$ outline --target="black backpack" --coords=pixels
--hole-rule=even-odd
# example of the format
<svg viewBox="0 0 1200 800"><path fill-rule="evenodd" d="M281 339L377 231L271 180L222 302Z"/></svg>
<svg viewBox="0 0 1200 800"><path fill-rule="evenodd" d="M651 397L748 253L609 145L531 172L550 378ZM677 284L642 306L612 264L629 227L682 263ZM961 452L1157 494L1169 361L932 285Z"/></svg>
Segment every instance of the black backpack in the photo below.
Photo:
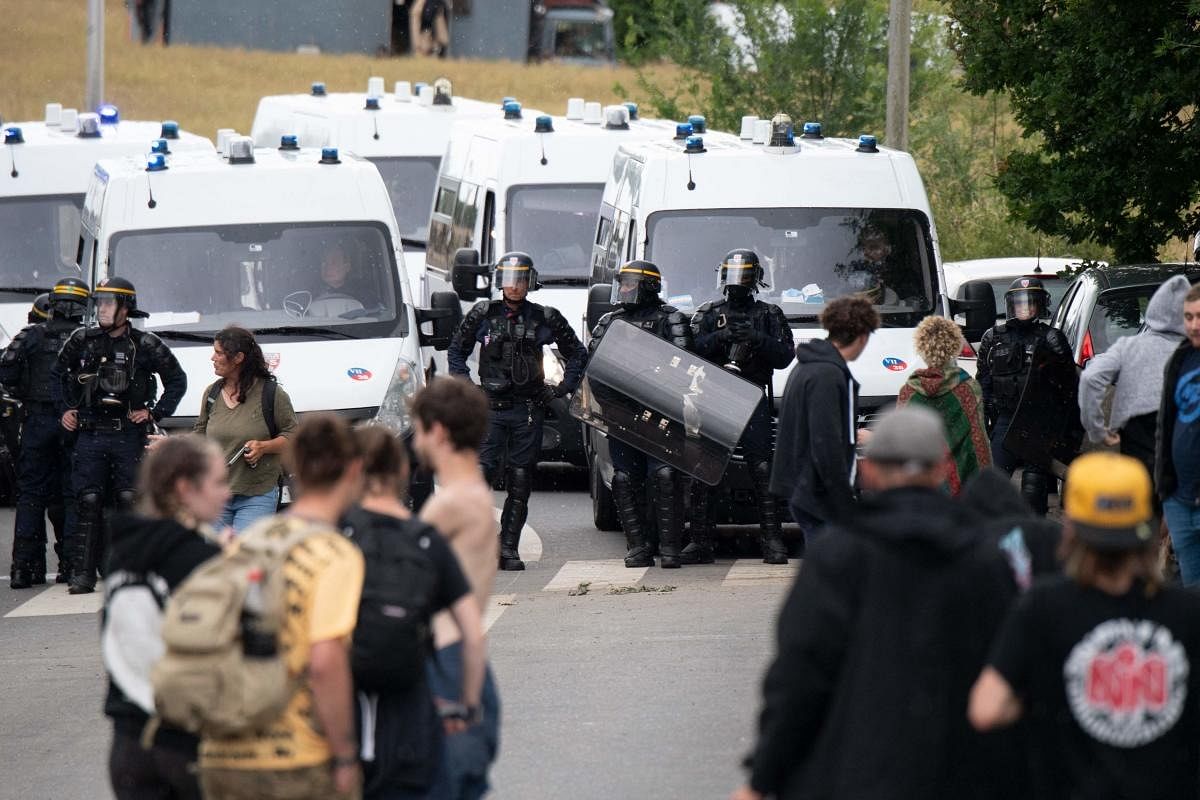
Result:
<svg viewBox="0 0 1200 800"><path fill-rule="evenodd" d="M432 538L439 535L434 528L415 520L403 520L355 509L343 520L343 533L355 542L365 557L365 572L357 622L352 639L350 658L356 689L369 693L402 690L424 681L426 660L432 652L431 621L437 580L434 563L427 553Z"/></svg>

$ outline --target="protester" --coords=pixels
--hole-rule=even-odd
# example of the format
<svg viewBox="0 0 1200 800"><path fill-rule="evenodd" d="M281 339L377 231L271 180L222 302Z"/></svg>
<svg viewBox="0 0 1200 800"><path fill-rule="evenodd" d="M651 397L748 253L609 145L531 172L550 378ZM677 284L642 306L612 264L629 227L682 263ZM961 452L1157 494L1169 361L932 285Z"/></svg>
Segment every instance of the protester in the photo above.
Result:
<svg viewBox="0 0 1200 800"><path fill-rule="evenodd" d="M1004 624L970 697L970 722L983 732L1027 718L1038 796L1049 798L1195 798L1200 789L1200 711L1195 700L1200 689L1200 672L1192 666L1200 657L1200 597L1190 592L1160 585L1153 544L1150 477L1137 459L1112 453L1089 453L1071 463L1065 485L1063 552L1066 576L1042 581L1020 599Z"/></svg>
<svg viewBox="0 0 1200 800"><path fill-rule="evenodd" d="M214 340L212 362L218 380L208 387L194 430L214 440L222 451L228 464L232 497L222 515L222 524L230 526L239 533L258 520L276 513L280 497L280 480L283 475L281 456L298 423L289 396L270 372L261 348L249 330L229 325L217 333Z"/></svg>
<svg viewBox="0 0 1200 800"><path fill-rule="evenodd" d="M1061 568L1057 553L1061 538L1061 523L1055 519L1036 514L1013 485L1010 476L992 465L977 472L965 485L958 499L966 510L974 519L972 523L982 534L993 537L1009 558L1014 570L1014 577L1021 589L1028 589L1036 576L1059 573Z"/></svg>
<svg viewBox="0 0 1200 800"><path fill-rule="evenodd" d="M981 469L991 464L991 448L986 428L980 385L955 361L966 344L962 332L953 321L945 317L928 316L918 324L914 337L915 350L928 366L914 372L899 391L897 405L913 404L928 407L941 417L951 458L947 474L947 484L952 495L958 495L967 481Z"/></svg>
<svg viewBox="0 0 1200 800"><path fill-rule="evenodd" d="M863 455L863 500L814 543L781 612L777 632L777 653L763 684L763 706L749 784L734 793L735 799L837 797L945 798L1011 795L1013 772L972 733L965 718L967 692L1015 590L1010 568L992 540L975 534L957 503L941 491L945 470L943 434L938 416L928 409L911 406L890 411L880 419Z"/></svg>
<svg viewBox="0 0 1200 800"><path fill-rule="evenodd" d="M1183 307L1190 285L1186 277L1178 275L1168 279L1152 296L1145 310L1146 329L1136 335L1117 339L1108 349L1089 360L1080 376L1079 391L1080 420L1091 442L1120 447L1120 453L1139 459L1150 472L1154 470L1155 442L1159 408L1162 397L1164 369L1172 354L1184 338ZM1111 407L1106 423L1104 405L1111 389L1112 393Z"/></svg>
<svg viewBox="0 0 1200 800"><path fill-rule="evenodd" d="M854 501L856 429L858 386L847 365L861 355L871 334L881 325L879 314L867 299L845 296L829 303L821 315L821 325L828 333L828 339L813 339L796 347L797 364L789 376L780 405L770 491L787 501L794 521L799 524L806 540L823 524L845 512Z"/></svg>
<svg viewBox="0 0 1200 800"><path fill-rule="evenodd" d="M464 379L439 378L417 393L412 404L416 450L420 459L434 470L438 490L423 508L419 517L444 535L457 556L480 608L487 608L498 569L498 540L492 493L479 467L478 452L488 426L488 401L482 390ZM487 668L482 691L482 720L474 719L464 732L447 737L443 775L431 797L459 800L478 800L488 792L488 770L498 751L501 707L493 673ZM462 693L467 654L457 626L443 613L434 619L436 657L430 661L430 682L438 703L465 703Z"/></svg>
<svg viewBox="0 0 1200 800"><path fill-rule="evenodd" d="M480 608L452 550L441 535L429 525L413 520L404 500L409 471L404 445L386 428L368 425L355 431L364 456L363 469L366 490L359 507L347 514L342 527L366 555L366 577L352 652L357 684L364 774L364 797L391 800L419 800L428 797L443 763L443 731L456 736L477 720L487 656ZM426 662L433 653L426 645L434 613L448 610L462 640L462 703L436 709L426 676ZM395 616L382 603L405 609L404 616ZM359 658L374 662L360 669ZM380 613L372 613L371 602L379 604ZM409 652L396 652L398 642Z"/></svg>
<svg viewBox="0 0 1200 800"><path fill-rule="evenodd" d="M1191 287L1184 299L1183 316L1185 339L1172 355L1165 368L1156 439L1156 463L1155 472L1158 496L1162 499L1164 516L1179 564L1183 584L1189 586L1200 585L1200 285Z"/></svg>
<svg viewBox="0 0 1200 800"><path fill-rule="evenodd" d="M234 737L201 740L201 782L206 800L317 800L358 797L360 780L348 642L356 622L364 571L362 554L337 529L338 520L360 498L362 479L362 462L359 444L348 424L337 416L322 414L310 416L296 429L284 458L295 479L298 497L285 514L261 521L244 534L245 539L259 536L281 539L309 527L316 530L291 550L284 563L288 605L278 643L296 687L282 716L263 730Z"/></svg>
<svg viewBox="0 0 1200 800"><path fill-rule="evenodd" d="M163 647L159 632L161 624L161 603L197 566L219 553L211 525L217 521L230 495L223 458L214 445L195 435L173 436L149 453L140 469L138 492L140 500L139 513L120 516L113 523L106 586L106 604L102 630L103 653L109 680L104 712L113 720L113 739L109 762L109 777L117 800L143 800L157 797L197 800L201 797L195 770L198 742L195 736L165 724L159 726L148 748L141 744L144 729L155 711L149 671Z"/></svg>

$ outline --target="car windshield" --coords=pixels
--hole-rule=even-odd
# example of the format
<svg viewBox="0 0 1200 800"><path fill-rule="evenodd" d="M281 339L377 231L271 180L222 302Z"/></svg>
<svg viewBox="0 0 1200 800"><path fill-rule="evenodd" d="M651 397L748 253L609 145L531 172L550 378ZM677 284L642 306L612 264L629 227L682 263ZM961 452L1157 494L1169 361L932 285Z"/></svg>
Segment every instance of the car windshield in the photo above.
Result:
<svg viewBox="0 0 1200 800"><path fill-rule="evenodd" d="M362 338L404 335L405 319L392 249L385 225L367 222L340 224L264 224L126 232L114 236L109 263L110 273L129 279L137 288L139 308L150 313L146 328L208 333L233 324L260 331L278 328L336 328L336 334Z"/></svg>
<svg viewBox="0 0 1200 800"><path fill-rule="evenodd" d="M1104 353L1117 339L1138 333L1143 323L1146 309L1158 285L1151 285L1123 290L1102 293L1097 300L1097 305L1093 310L1088 329L1091 334L1094 353Z"/></svg>
<svg viewBox="0 0 1200 800"><path fill-rule="evenodd" d="M62 276L78 276L76 257L84 195L78 195L0 198L0 288L29 287L43 287L48 290Z"/></svg>
<svg viewBox="0 0 1200 800"><path fill-rule="evenodd" d="M408 242L424 244L428 238L429 216L441 158L435 157L405 157L401 158L375 158L369 159L378 169L387 188L395 213L401 237Z"/></svg>
<svg viewBox="0 0 1200 800"><path fill-rule="evenodd" d="M762 262L768 287L759 291L759 298L778 305L795 321L813 323L827 301L856 293L872 299L887 326L910 327L933 310L937 294L934 262L927 217L916 210L801 208L773 208L658 212L649 218L646 257L658 264L664 275L664 297L682 310L693 310L702 303L719 298L717 263L732 248L754 248Z"/></svg>
<svg viewBox="0 0 1200 800"><path fill-rule="evenodd" d="M507 248L530 253L541 277L561 277L586 279L590 272L590 254L603 192L603 184L587 185L528 186L516 187L509 191L507 210Z"/></svg>

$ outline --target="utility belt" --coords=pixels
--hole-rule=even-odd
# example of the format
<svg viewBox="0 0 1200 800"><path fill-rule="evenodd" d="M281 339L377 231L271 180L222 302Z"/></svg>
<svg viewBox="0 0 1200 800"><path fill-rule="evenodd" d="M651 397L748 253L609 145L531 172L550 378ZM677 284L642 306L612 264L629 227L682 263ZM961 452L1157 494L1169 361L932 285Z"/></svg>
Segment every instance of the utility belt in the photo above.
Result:
<svg viewBox="0 0 1200 800"><path fill-rule="evenodd" d="M118 432L131 429L144 430L147 423L134 423L125 417L107 416L100 416L96 417L81 417L78 422L80 431L99 432Z"/></svg>
<svg viewBox="0 0 1200 800"><path fill-rule="evenodd" d="M539 403L533 398L493 398L489 397L488 401L489 409L494 411L503 410L509 410L519 407L525 407L531 409Z"/></svg>

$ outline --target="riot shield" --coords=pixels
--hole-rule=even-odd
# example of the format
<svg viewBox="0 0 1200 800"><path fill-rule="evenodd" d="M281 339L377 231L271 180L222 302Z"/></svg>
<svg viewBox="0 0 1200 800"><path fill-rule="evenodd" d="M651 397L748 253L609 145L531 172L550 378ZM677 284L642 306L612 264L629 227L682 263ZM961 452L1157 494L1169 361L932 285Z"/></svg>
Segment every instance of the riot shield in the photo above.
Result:
<svg viewBox="0 0 1200 800"><path fill-rule="evenodd" d="M1069 359L1053 355L1044 342L1039 342L1032 355L1030 370L1002 446L1025 462L1050 472L1061 478L1065 476L1067 466L1079 452L1084 432L1080 420L1078 401L1078 373L1074 364Z"/></svg>
<svg viewBox="0 0 1200 800"><path fill-rule="evenodd" d="M717 485L745 427L763 395L759 387L711 363L623 320L614 320L588 363L584 378L571 404L571 415L590 426L708 484Z"/></svg>

